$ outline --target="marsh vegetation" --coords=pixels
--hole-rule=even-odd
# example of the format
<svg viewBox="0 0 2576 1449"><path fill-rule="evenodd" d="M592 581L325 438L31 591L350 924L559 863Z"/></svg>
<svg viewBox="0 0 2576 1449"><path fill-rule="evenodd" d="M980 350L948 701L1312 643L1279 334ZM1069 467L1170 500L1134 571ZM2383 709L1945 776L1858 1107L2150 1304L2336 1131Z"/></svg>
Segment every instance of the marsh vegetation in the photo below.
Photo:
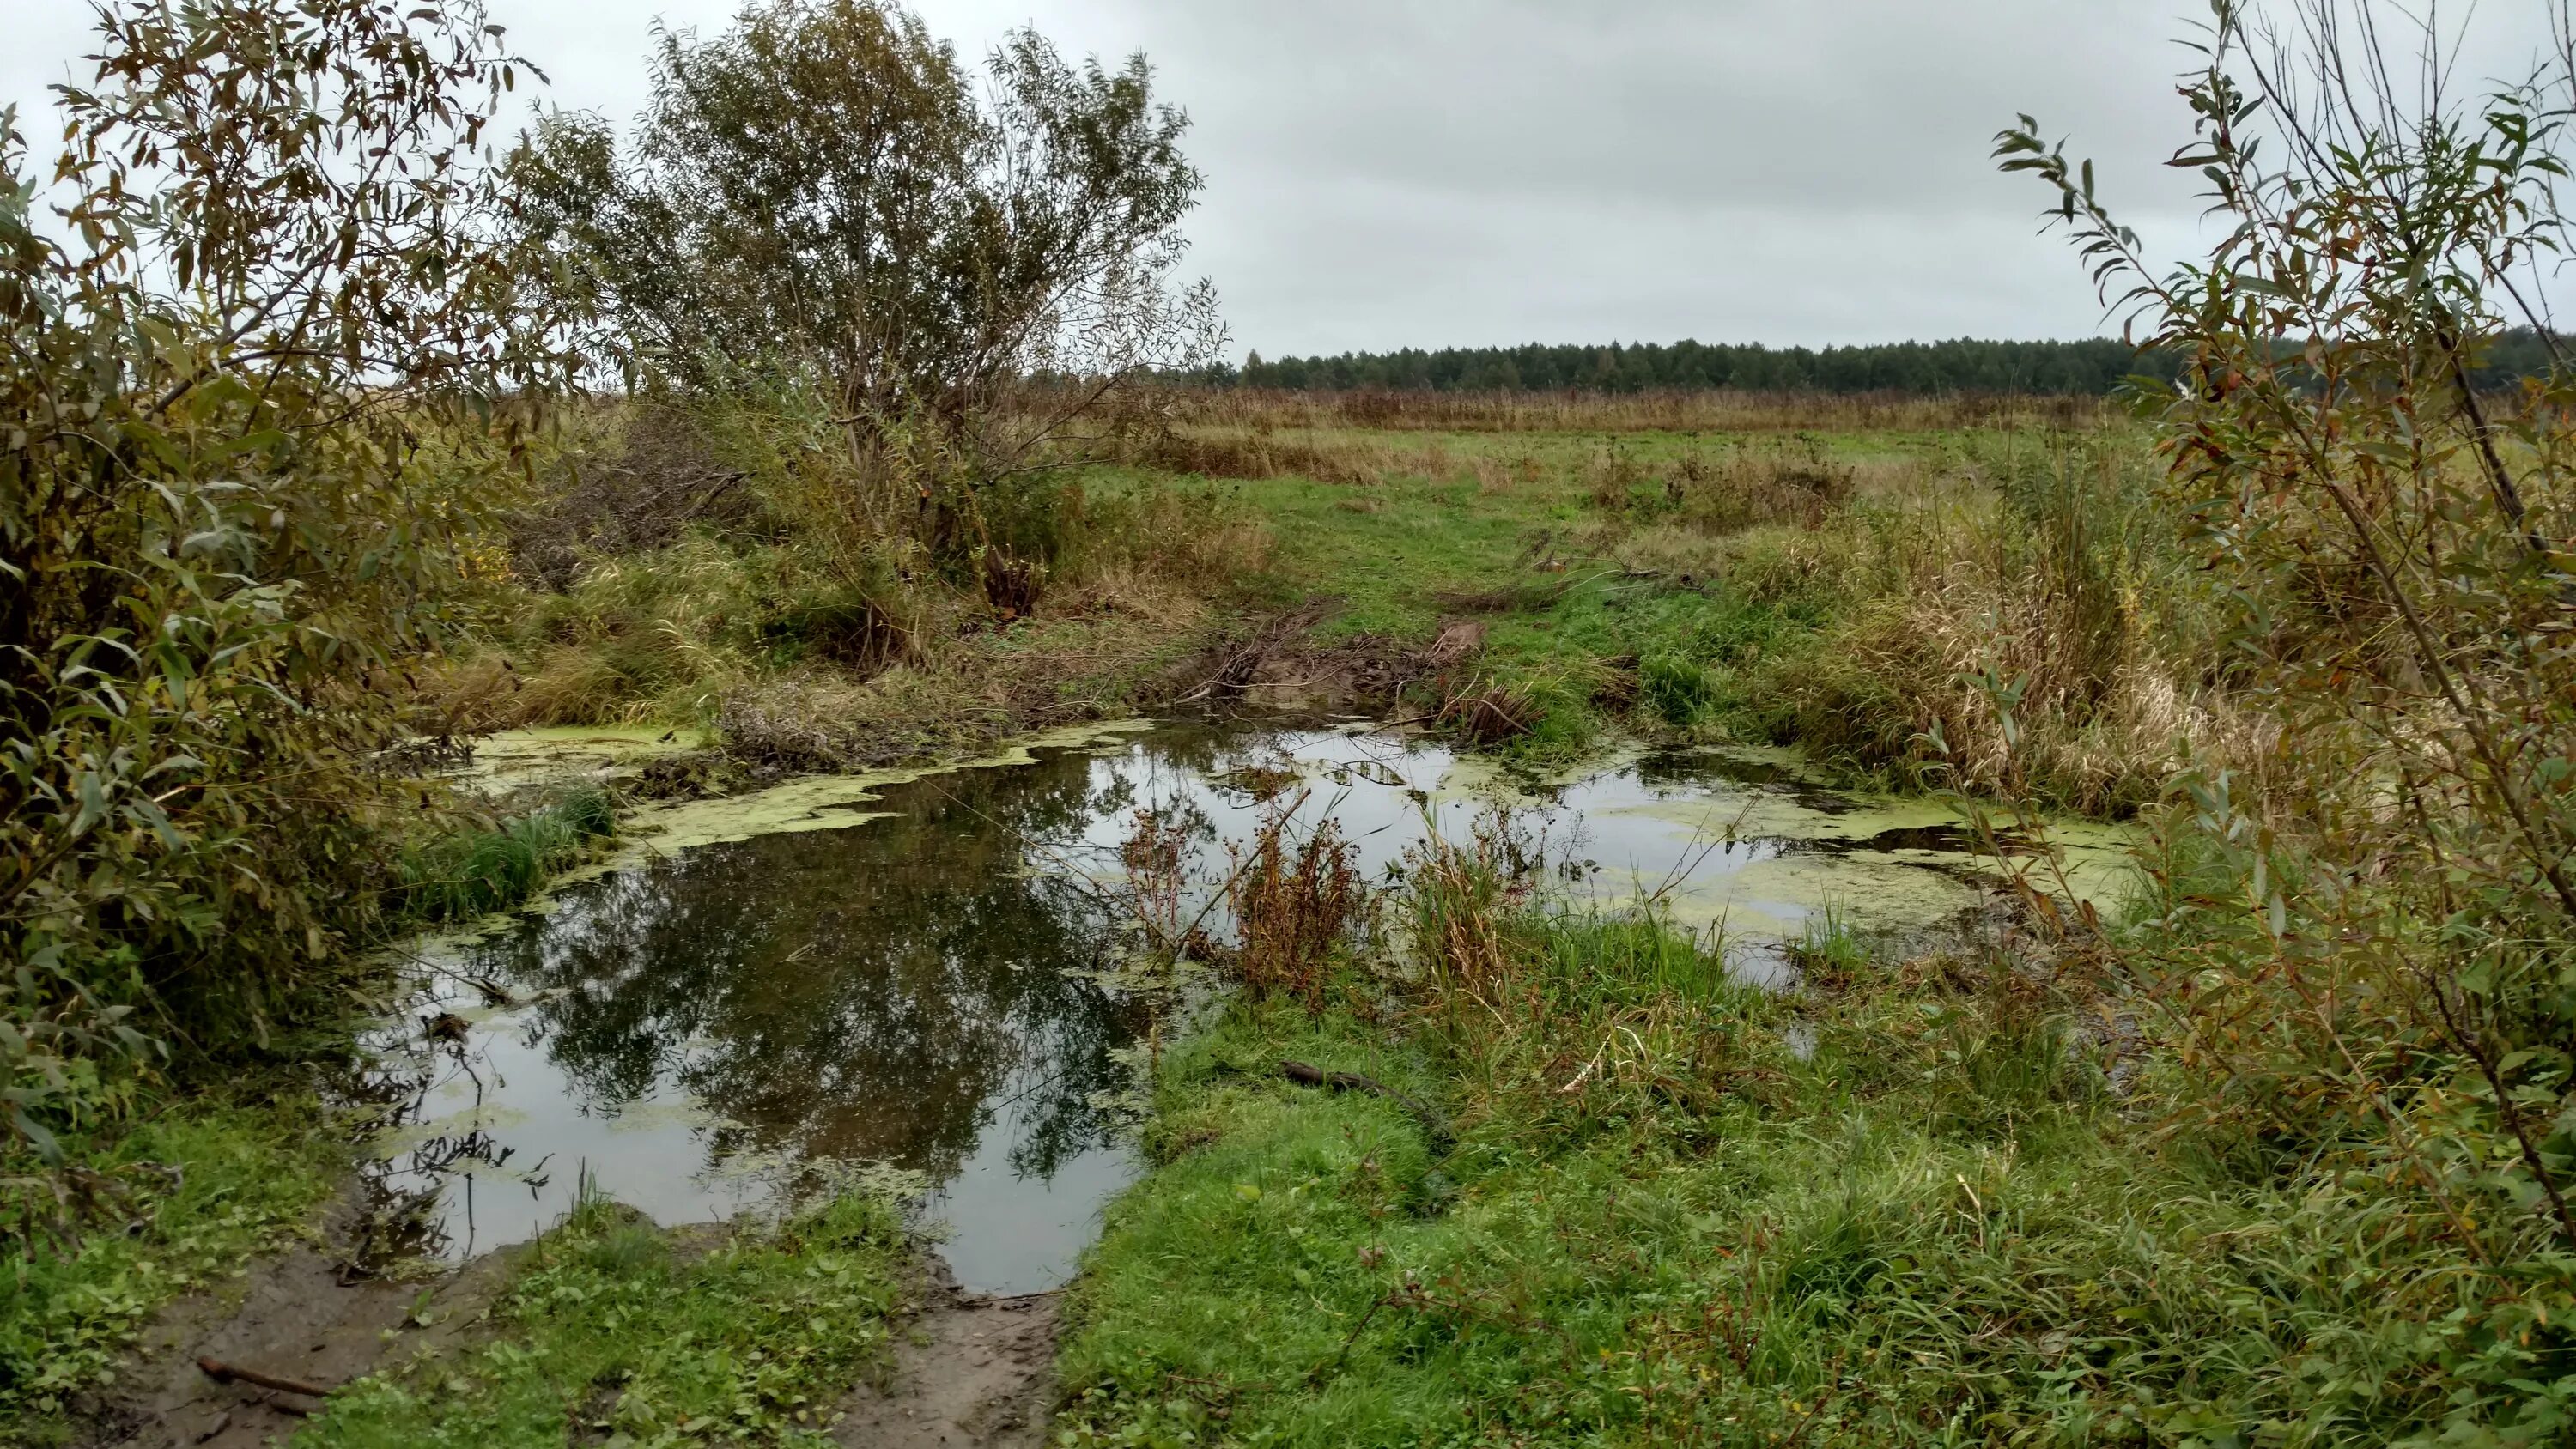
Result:
<svg viewBox="0 0 2576 1449"><path fill-rule="evenodd" d="M1186 277L1181 228L1202 183L1145 64L1076 64L1024 31L977 68L879 0L763 0L719 37L666 36L642 117L554 115L513 140L501 107L529 73L475 4L117 0L55 159L0 124L0 934L0 1412L37 1440L94 1431L122 1350L155 1307L297 1232L388 1111L385 1034L435 1073L500 1019L603 1109L708 1108L651 1140L786 1169L730 1240L672 1238L558 1162L481 1336L335 1393L307 1433L327 1442L786 1442L822 1429L908 1300L902 1220L861 1158L951 1177L985 1156L1136 1168L1069 1291L1058 1430L1073 1443L1669 1442L2538 1445L2569 1433L2576 1214L2576 499L2562 344L2524 300L2561 249L2568 60L2466 102L2397 85L2391 34L2309 0L2293 46L2227 3L2185 92L2222 239L2200 264L2156 271L2092 174L2025 117L1998 136L2154 363L2121 397L2099 396L2100 351L1782 360L1708 350L1528 355L1421 354L1223 369L1213 295ZM1730 815L1693 826L1729 881L1812 856L1872 891L1933 871L1943 908L1876 930L1870 900L1692 893L1533 823L1651 789L1722 758ZM950 799L922 770L1056 724L1212 712L1384 731L1370 759L1044 754ZM467 765L493 730L618 726L617 758L587 774ZM428 976L384 945L514 906L586 863L553 914L491 921ZM1901 391L1932 364L2054 392ZM467 1153L393 1186L421 1226ZM1027 1141L984 1141L1005 1094ZM2130 887L2078 888L2113 853Z"/></svg>

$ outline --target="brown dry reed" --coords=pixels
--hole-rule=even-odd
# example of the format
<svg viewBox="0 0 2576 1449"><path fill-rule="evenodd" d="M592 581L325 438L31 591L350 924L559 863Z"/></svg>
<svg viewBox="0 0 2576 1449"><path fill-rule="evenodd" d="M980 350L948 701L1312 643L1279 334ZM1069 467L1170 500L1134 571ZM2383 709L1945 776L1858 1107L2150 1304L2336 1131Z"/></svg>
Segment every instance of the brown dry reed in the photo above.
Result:
<svg viewBox="0 0 2576 1449"><path fill-rule="evenodd" d="M1239 938L1232 962L1238 979L1250 990L1294 997L1314 1011L1322 1010L1334 957L1363 926L1369 895L1359 876L1357 849L1329 817L1318 822L1301 843L1288 836L1294 806L1273 805L1264 815L1248 844L1228 846L1234 869L1226 891Z"/></svg>

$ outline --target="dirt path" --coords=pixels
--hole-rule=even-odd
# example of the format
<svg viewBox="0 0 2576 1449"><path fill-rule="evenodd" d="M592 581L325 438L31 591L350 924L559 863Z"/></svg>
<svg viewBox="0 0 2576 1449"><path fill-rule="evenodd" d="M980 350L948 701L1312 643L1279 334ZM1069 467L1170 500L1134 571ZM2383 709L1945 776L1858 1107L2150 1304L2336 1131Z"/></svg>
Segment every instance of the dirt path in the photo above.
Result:
<svg viewBox="0 0 2576 1449"><path fill-rule="evenodd" d="M303 1246L253 1265L242 1294L186 1300L160 1315L116 1389L83 1406L74 1443L88 1449L250 1449L287 1440L319 1401L239 1381L218 1382L199 1366L200 1357L278 1378L336 1387L389 1362L469 1338L506 1275L508 1253L488 1254L455 1274L424 1284L349 1280L339 1256ZM853 1449L1034 1449L1045 1442L1052 1403L1058 1295L992 1296L959 1288L931 1255L915 1299L921 1306L897 1333L893 1361L876 1386L860 1385L845 1401L832 1437ZM325 1228L325 1244L342 1236Z"/></svg>
<svg viewBox="0 0 2576 1449"><path fill-rule="evenodd" d="M1045 1442L1053 1396L1053 1367L1058 1321L1058 1298L1052 1293L997 1298L959 1288L934 1257L917 1313L897 1335L894 1362L882 1388L860 1387L842 1406L847 1416L831 1431L835 1441L852 1449L965 1449L978 1445L1033 1449Z"/></svg>

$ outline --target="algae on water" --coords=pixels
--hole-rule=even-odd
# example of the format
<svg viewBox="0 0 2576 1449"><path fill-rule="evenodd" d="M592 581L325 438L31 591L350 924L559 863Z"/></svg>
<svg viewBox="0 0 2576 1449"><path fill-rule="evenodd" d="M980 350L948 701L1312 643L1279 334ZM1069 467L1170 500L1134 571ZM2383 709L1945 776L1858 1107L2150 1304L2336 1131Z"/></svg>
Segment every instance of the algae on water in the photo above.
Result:
<svg viewBox="0 0 2576 1449"><path fill-rule="evenodd" d="M995 755L947 763L894 767L842 775L802 777L740 795L648 805L633 812L620 824L633 846L596 868L616 869L641 854L671 852L770 834L848 828L888 816L891 812L865 810L889 787L968 770L1034 765L1037 750L1078 749L1154 728L1149 720L1122 720L1066 727L1020 738Z"/></svg>
<svg viewBox="0 0 2576 1449"><path fill-rule="evenodd" d="M650 759L704 749L712 742L696 727L638 726L543 727L501 731L474 738L472 760L453 777L470 789L497 797L531 785L605 781L623 777Z"/></svg>

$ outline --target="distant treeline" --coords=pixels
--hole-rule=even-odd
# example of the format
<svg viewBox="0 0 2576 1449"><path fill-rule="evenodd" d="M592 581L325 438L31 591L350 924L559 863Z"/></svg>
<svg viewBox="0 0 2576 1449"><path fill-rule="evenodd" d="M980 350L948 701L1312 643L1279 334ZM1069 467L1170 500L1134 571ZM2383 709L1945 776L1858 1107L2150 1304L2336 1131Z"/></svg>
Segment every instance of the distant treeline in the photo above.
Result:
<svg viewBox="0 0 2576 1449"><path fill-rule="evenodd" d="M1226 367L1207 380L1215 384L1303 391L1389 390L1449 392L1582 391L1609 393L1712 389L1839 393L2104 395L2132 376L2171 379L2180 363L2172 354L2137 350L2118 340L2011 341L1964 339L1818 348L1696 342L1421 349L1265 360L1255 351L1240 368ZM2493 344L2479 379L2490 386L2547 370L2550 349L2540 336L2525 329L2502 335Z"/></svg>

